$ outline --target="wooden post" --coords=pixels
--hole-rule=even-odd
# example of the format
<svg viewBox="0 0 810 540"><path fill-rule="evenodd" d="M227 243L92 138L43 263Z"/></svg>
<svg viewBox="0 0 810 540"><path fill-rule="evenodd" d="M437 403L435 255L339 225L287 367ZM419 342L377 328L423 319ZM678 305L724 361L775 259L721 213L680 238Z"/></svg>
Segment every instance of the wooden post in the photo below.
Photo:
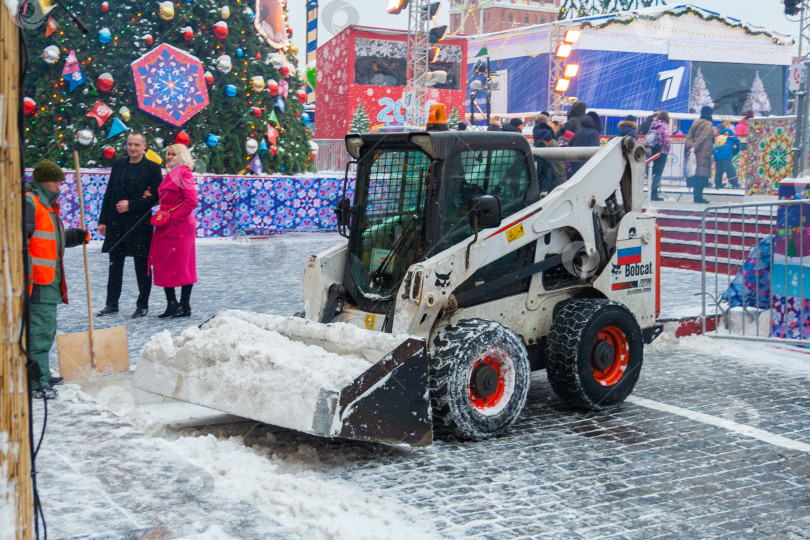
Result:
<svg viewBox="0 0 810 540"><path fill-rule="evenodd" d="M23 251L25 247L22 226L22 163L20 134L17 130L21 97L19 56L20 50L19 30L5 4L0 4L0 138L0 221L3 225L0 229L0 273L3 277L0 290L0 507L12 508L16 539L28 539L34 536L29 432L28 385L25 360L18 343L22 323L24 291L24 266Z"/></svg>

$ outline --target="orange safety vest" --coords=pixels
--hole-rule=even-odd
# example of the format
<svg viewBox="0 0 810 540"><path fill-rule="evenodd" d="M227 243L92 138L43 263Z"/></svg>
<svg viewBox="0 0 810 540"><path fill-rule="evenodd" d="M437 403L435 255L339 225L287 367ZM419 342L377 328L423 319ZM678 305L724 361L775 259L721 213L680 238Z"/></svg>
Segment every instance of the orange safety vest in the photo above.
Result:
<svg viewBox="0 0 810 540"><path fill-rule="evenodd" d="M31 266L31 272L29 276L29 296L33 293L33 284L44 285L50 285L55 280L57 260L59 260L57 235L62 233L55 228L55 223L59 223L59 209L58 204L47 208L39 199L37 195L31 192L26 192L33 199L35 210L35 231L28 243L28 249ZM60 260L61 277L60 288L63 302L67 304L68 300L66 284L64 277L64 269ZM55 214L55 219L51 216Z"/></svg>

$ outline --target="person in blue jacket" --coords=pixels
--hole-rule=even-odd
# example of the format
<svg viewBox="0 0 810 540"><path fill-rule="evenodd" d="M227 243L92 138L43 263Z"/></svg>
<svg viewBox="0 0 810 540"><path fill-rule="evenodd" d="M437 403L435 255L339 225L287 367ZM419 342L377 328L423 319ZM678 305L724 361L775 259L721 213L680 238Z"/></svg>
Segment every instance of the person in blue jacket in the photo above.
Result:
<svg viewBox="0 0 810 540"><path fill-rule="evenodd" d="M721 127L715 139L714 151L715 169L716 169L714 182L717 189L724 187L723 180L723 174L727 176L728 182L731 187L735 188L739 187L737 176L732 160L739 147L740 141L731 128L730 124L727 120Z"/></svg>

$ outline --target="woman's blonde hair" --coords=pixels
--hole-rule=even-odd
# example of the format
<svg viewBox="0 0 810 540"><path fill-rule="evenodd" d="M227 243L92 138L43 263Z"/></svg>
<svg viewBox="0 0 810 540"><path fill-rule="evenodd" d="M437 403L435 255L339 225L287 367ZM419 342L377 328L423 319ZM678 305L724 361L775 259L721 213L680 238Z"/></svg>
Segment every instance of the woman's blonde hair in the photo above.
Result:
<svg viewBox="0 0 810 540"><path fill-rule="evenodd" d="M194 168L194 162L190 152L187 146L183 144L178 144L171 145L167 149L167 153L170 149L174 152L178 159L180 165L184 165L188 167L193 170Z"/></svg>

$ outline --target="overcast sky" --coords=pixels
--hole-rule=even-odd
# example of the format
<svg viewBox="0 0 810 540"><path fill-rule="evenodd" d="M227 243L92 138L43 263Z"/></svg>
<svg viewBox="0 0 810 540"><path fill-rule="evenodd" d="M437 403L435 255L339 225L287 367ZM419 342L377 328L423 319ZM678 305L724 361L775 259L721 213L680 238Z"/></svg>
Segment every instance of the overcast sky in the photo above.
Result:
<svg viewBox="0 0 810 540"><path fill-rule="evenodd" d="M318 43L322 45L348 24L357 24L374 27L407 29L407 14L404 10L401 15L389 15L385 10L389 0L319 0L319 22ZM694 0L689 4L762 26L768 29L798 37L799 22L796 16L792 22L784 15L783 6L780 0ZM303 67L306 47L306 0L292 0L288 2L290 23L293 29L293 43L299 47L300 66ZM439 25L449 23L449 2L445 0L442 4L437 21ZM674 6L686 3L670 1L667 5Z"/></svg>

